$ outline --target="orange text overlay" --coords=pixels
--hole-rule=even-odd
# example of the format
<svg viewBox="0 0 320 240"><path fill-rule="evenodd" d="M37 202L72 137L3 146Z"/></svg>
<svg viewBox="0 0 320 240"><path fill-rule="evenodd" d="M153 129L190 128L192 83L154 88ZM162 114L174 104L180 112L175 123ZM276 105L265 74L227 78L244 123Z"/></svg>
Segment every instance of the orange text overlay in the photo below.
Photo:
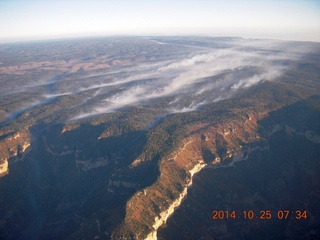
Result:
<svg viewBox="0 0 320 240"><path fill-rule="evenodd" d="M233 210L213 210L212 220L235 219L247 219L251 220L255 219L262 220L266 220L277 219L281 220L290 219L297 219L295 220L307 219L307 210L296 210L292 211L288 210L277 210L279 211L263 210L258 211L248 210L239 211Z"/></svg>

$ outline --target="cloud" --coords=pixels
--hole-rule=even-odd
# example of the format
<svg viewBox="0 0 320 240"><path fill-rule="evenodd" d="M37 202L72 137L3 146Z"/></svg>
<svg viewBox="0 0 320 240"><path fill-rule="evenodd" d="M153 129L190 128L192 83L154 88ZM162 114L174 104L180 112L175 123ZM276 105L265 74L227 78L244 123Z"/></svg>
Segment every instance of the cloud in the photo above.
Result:
<svg viewBox="0 0 320 240"><path fill-rule="evenodd" d="M281 76L282 71L279 69L274 69L267 72L268 73L259 74L255 74L254 76L247 79L242 79L240 80L236 83L231 86L232 91L233 90L237 90L241 88L247 88L260 82L264 80L271 80L276 78L277 77Z"/></svg>
<svg viewBox="0 0 320 240"><path fill-rule="evenodd" d="M73 92L66 92L64 93L47 94L42 95L47 99L54 99L58 97L63 96L72 95L76 93Z"/></svg>
<svg viewBox="0 0 320 240"><path fill-rule="evenodd" d="M190 105L188 106L171 108L168 108L168 111L171 113L181 113L186 112L195 111L208 102L206 101L199 102L195 101L192 101Z"/></svg>
<svg viewBox="0 0 320 240"><path fill-rule="evenodd" d="M32 102L26 103L25 103L18 109L8 114L8 116L4 123L5 124L9 123L10 122L16 118L16 117L25 112L38 106L45 104L47 104L53 101L55 97L46 97Z"/></svg>
<svg viewBox="0 0 320 240"><path fill-rule="evenodd" d="M280 63L284 60L292 60L302 55L292 54L285 49L285 51L280 51L281 47L284 43L277 41L262 41L257 43L253 41L242 42L242 40L232 47L223 49L207 49L207 52L197 50L194 54L171 63L165 62L157 66L155 65L143 68L143 71L128 77L97 85L93 85L81 90L96 89L112 86L121 85L121 90L102 100L89 113L85 113L77 117L91 116L97 114L112 112L127 106L140 105L150 100L162 99L173 96L175 100L167 101L161 101L168 112L178 112L193 111L206 104L211 102L215 102L230 97L240 89L249 87L262 81L277 79L288 67Z"/></svg>

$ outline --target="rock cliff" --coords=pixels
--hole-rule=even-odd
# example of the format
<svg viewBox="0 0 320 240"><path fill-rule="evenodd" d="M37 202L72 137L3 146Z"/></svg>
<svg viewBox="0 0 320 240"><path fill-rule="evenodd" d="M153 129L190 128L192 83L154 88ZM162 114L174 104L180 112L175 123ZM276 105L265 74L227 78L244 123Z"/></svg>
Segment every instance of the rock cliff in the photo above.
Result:
<svg viewBox="0 0 320 240"><path fill-rule="evenodd" d="M10 158L19 157L30 147L30 134L27 129L17 132L2 133L2 134L0 142L0 176L2 176L8 173L9 171L9 165L10 163L8 162ZM19 159L14 159L17 160Z"/></svg>
<svg viewBox="0 0 320 240"><path fill-rule="evenodd" d="M249 145L264 142L259 138L258 127L258 121L267 115L267 113L243 112L243 115L238 115L237 120L227 120L222 123L216 123L206 122L188 126L188 132L192 133L183 142L180 146L159 161L160 176L154 184L138 192L127 202L126 209L126 216L123 224L114 235L114 239L121 237L129 238L133 235L135 239L157 239L157 231L167 220L181 203L187 194L188 189L192 184L192 179L195 174L205 167L209 167L218 164L228 158L232 158L236 161L245 160L243 149L246 149L246 156L253 150Z"/></svg>

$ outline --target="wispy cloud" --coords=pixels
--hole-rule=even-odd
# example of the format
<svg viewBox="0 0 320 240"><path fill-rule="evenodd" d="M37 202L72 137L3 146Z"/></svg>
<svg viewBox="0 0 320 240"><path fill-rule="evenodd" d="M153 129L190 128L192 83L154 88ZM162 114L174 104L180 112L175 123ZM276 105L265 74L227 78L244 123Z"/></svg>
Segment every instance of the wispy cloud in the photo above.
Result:
<svg viewBox="0 0 320 240"><path fill-rule="evenodd" d="M161 108L161 114L167 114L181 112L194 111L207 104L231 97L239 91L247 88L266 80L273 81L279 78L296 60L317 49L319 51L319 46L311 43L277 41L273 40L221 39L211 40L214 44L210 47L210 42L201 46L188 46L180 49L176 52L172 52L180 43L168 43L169 48L160 53L152 50L141 59L138 53L127 59L128 65L111 65L105 69L82 71L70 73L64 72L41 72L34 77L27 77L33 80L24 81L26 85L20 84L13 79L9 85L9 89L16 85L16 89L8 91L4 88L0 91L1 95L14 99L21 91L25 96L25 104L21 104L10 111L8 120L13 119L23 112L41 105L53 102L59 98L68 98L68 96L77 95L72 101L67 101L72 112L81 113L72 119L77 119L116 111L129 106L147 106L154 109Z"/></svg>
<svg viewBox="0 0 320 240"><path fill-rule="evenodd" d="M253 44L241 41L233 47L225 49L211 49L206 52L198 52L183 59L179 59L174 62L162 64L162 66L145 68L143 73L137 74L111 82L98 85L93 85L83 90L99 88L116 85L120 85L124 88L121 92L117 92L101 101L90 112L79 115L78 118L115 111L126 106L138 105L152 99L155 100L173 96L175 97L175 101L168 101L164 107L169 112L178 112L193 111L206 104L230 97L240 89L247 88L262 81L276 79L288 68L279 63L282 61L299 57L287 51L280 51L282 42L272 41L265 41Z"/></svg>

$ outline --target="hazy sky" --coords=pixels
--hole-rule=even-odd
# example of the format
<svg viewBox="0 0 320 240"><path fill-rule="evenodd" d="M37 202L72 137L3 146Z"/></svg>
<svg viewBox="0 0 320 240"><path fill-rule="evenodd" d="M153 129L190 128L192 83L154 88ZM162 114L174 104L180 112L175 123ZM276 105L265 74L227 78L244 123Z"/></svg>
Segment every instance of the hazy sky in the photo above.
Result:
<svg viewBox="0 0 320 240"><path fill-rule="evenodd" d="M256 38L270 38L296 40L320 41L320 0L180 0L89 0L0 0L0 42L61 37L100 35L189 35L234 36Z"/></svg>

